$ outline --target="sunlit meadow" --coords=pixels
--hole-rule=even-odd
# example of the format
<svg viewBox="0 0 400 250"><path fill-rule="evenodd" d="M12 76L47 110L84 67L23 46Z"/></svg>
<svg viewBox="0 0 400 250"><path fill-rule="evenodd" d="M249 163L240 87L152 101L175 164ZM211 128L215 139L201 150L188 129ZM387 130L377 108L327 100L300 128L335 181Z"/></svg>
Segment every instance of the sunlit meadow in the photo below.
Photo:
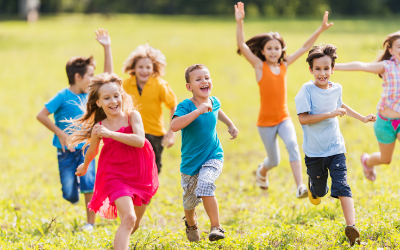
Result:
<svg viewBox="0 0 400 250"><path fill-rule="evenodd" d="M225 240L212 243L208 241L209 220L201 204L197 210L202 239L199 243L189 243L185 235L180 180L180 132L173 148L165 150L159 190L146 211L141 227L131 238L129 249L348 249L344 231L345 223L339 201L326 195L319 206L313 206L307 199L299 200L294 197L296 189L285 148L281 140L281 164L270 173L270 189L266 192L256 187L254 174L257 165L267 155L258 134L256 124L259 105L259 92L253 69L244 59L236 54L235 21L233 16L224 18L183 16L182 17L125 15L62 16L46 17L32 25L21 21L0 21L0 249L112 249L113 238L120 221L97 218L95 231L91 233L78 231L86 219L85 208L82 199L79 205L73 206L62 198L55 148L51 144L53 134L35 119L36 114L57 91L68 86L64 65L70 57L80 55L93 55L97 62L96 73L101 73L103 68L102 48L94 38L94 29L104 27L111 34L115 73L127 78L121 71L123 61L135 47L146 42L162 51L166 56L168 64L166 78L180 101L191 96L185 87L184 68L195 63L203 63L209 67L214 85L213 94L221 100L223 109L240 131L238 139L230 141L226 126L219 123L217 128L225 154L224 169L216 184L222 225L228 232ZM360 249L400 249L399 160L398 147L391 165L378 167L378 179L373 184L364 178L359 160L360 154L379 150L371 124L365 124L346 116L339 119L347 149L348 181L352 189L356 208L357 226L360 230L362 245L354 247ZM316 43L332 43L338 47L338 62L359 61L373 61L386 35L399 29L398 19L376 20L337 20L331 16L335 25L321 35ZM352 72L335 72L330 79L343 85L343 101L364 115L375 113L381 90L381 79L372 74ZM294 53L320 24L319 20L258 19L245 21L246 38L262 32L279 31L287 43L287 53ZM294 97L302 85L312 78L304 56L289 67L287 78L288 90L288 102L300 146L303 134L295 112ZM304 182L307 175L303 166Z"/></svg>

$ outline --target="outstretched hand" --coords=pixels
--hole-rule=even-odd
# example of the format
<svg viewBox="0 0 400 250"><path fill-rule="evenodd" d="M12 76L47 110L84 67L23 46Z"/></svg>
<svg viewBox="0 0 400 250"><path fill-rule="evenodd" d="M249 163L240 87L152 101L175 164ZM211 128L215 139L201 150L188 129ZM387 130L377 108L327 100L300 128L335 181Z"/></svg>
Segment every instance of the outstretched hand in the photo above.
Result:
<svg viewBox="0 0 400 250"><path fill-rule="evenodd" d="M331 23L328 23L328 18L329 12L327 11L325 11L325 15L324 13L322 24L321 27L322 31L326 30L333 25L332 21Z"/></svg>
<svg viewBox="0 0 400 250"><path fill-rule="evenodd" d="M95 30L96 37L95 38L101 45L106 46L110 46L111 44L111 40L107 30L100 28L102 29Z"/></svg>
<svg viewBox="0 0 400 250"><path fill-rule="evenodd" d="M238 2L237 5L234 5L235 11L235 17L237 21L242 21L244 19L245 15L244 7L244 3L240 2Z"/></svg>

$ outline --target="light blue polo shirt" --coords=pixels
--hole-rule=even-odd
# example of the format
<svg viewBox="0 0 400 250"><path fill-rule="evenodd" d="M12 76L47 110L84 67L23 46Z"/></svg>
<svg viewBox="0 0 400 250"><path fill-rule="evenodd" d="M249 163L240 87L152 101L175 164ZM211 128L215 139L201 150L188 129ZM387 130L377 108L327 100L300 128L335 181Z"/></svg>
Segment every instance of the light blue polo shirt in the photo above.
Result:
<svg viewBox="0 0 400 250"><path fill-rule="evenodd" d="M208 160L215 159L223 161L223 150L220 142L217 136L216 126L218 118L218 112L220 108L220 101L215 97L210 97L212 104L213 111L202 114L187 126L181 130L182 137L181 156L182 159L180 167L180 171L185 174L192 176L198 174L203 164ZM173 116L182 116L188 114L197 109L196 107L190 99L186 99L178 104L177 108Z"/></svg>
<svg viewBox="0 0 400 250"><path fill-rule="evenodd" d="M326 157L342 153L346 153L345 143L339 127L338 117L331 118L315 123L306 125L302 125L304 135L303 144L303 150L307 157ZM313 80L304 84L295 98L297 114L305 113L307 112L312 115L331 112L342 106L342 89L341 85L337 83L329 82L332 86L328 89L322 89L316 86Z"/></svg>
<svg viewBox="0 0 400 250"><path fill-rule="evenodd" d="M75 119L81 117L84 113L78 105L86 105L88 93L77 94L73 93L67 88L60 91L51 99L44 105L50 113L50 114L54 113L55 125L62 130L66 129L71 123L66 122L62 122L63 120ZM53 144L57 149L62 149L60 142L57 136L55 134L53 140ZM75 149L81 149L85 143L83 142L78 145Z"/></svg>

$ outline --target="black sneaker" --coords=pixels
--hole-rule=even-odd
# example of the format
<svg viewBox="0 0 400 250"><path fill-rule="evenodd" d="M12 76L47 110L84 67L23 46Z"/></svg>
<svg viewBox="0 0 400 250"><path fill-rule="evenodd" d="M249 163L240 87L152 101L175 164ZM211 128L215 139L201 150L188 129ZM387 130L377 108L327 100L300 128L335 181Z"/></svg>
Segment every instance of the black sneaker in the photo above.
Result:
<svg viewBox="0 0 400 250"><path fill-rule="evenodd" d="M315 205L319 205L321 202L321 198L316 196L311 192L310 183L310 179L309 177L308 186L308 190L309 188L308 195L309 199L312 204Z"/></svg>

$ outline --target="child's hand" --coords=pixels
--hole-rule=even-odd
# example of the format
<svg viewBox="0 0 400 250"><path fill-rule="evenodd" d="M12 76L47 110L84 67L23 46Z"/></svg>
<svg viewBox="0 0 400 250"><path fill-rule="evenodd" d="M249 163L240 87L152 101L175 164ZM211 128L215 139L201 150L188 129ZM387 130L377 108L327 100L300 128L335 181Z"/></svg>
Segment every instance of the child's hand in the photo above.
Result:
<svg viewBox="0 0 400 250"><path fill-rule="evenodd" d="M161 143L162 146L165 147L169 148L173 146L175 142L175 136L174 131L173 133L170 129L164 136Z"/></svg>
<svg viewBox="0 0 400 250"><path fill-rule="evenodd" d="M375 122L377 118L376 117L376 116L372 114L368 114L370 115L364 117L362 121L365 123L370 122Z"/></svg>
<svg viewBox="0 0 400 250"><path fill-rule="evenodd" d="M57 135L58 138L60 142L62 149L63 153L65 153L65 149L67 148L67 143L68 135L66 133L62 132L62 134ZM73 148L68 150L72 151L70 152L75 152L75 149Z"/></svg>
<svg viewBox="0 0 400 250"><path fill-rule="evenodd" d="M237 138L239 132L235 126L233 125L229 127L228 126L228 131L232 137L233 138L229 138L232 140L236 138Z"/></svg>
<svg viewBox="0 0 400 250"><path fill-rule="evenodd" d="M234 6L235 10L235 15L236 21L241 21L243 20L245 16L244 5L242 2L238 2L237 5Z"/></svg>
<svg viewBox="0 0 400 250"><path fill-rule="evenodd" d="M103 46L110 46L111 44L111 40L107 30L105 29L97 29L99 30L95 30L96 35L95 39Z"/></svg>
<svg viewBox="0 0 400 250"><path fill-rule="evenodd" d="M79 165L75 173L76 176L84 176L86 174L87 170L84 166L84 163L83 163Z"/></svg>
<svg viewBox="0 0 400 250"><path fill-rule="evenodd" d="M332 22L328 24L328 16L329 12L327 11L325 11L325 12L322 23L321 27L322 31L325 31L326 30L334 24Z"/></svg>
<svg viewBox="0 0 400 250"><path fill-rule="evenodd" d="M206 103L202 103L198 108L197 110L201 113L199 114L202 114L208 112L212 112L212 106L210 104Z"/></svg>
<svg viewBox="0 0 400 250"><path fill-rule="evenodd" d="M106 138L110 138L112 134L112 131L109 130L102 125L95 125L94 127L94 131L92 131L96 134L101 138L105 137Z"/></svg>
<svg viewBox="0 0 400 250"><path fill-rule="evenodd" d="M331 112L330 113L330 117L333 118L337 116L343 117L341 116L343 116L347 113L346 109L342 108L339 108Z"/></svg>

